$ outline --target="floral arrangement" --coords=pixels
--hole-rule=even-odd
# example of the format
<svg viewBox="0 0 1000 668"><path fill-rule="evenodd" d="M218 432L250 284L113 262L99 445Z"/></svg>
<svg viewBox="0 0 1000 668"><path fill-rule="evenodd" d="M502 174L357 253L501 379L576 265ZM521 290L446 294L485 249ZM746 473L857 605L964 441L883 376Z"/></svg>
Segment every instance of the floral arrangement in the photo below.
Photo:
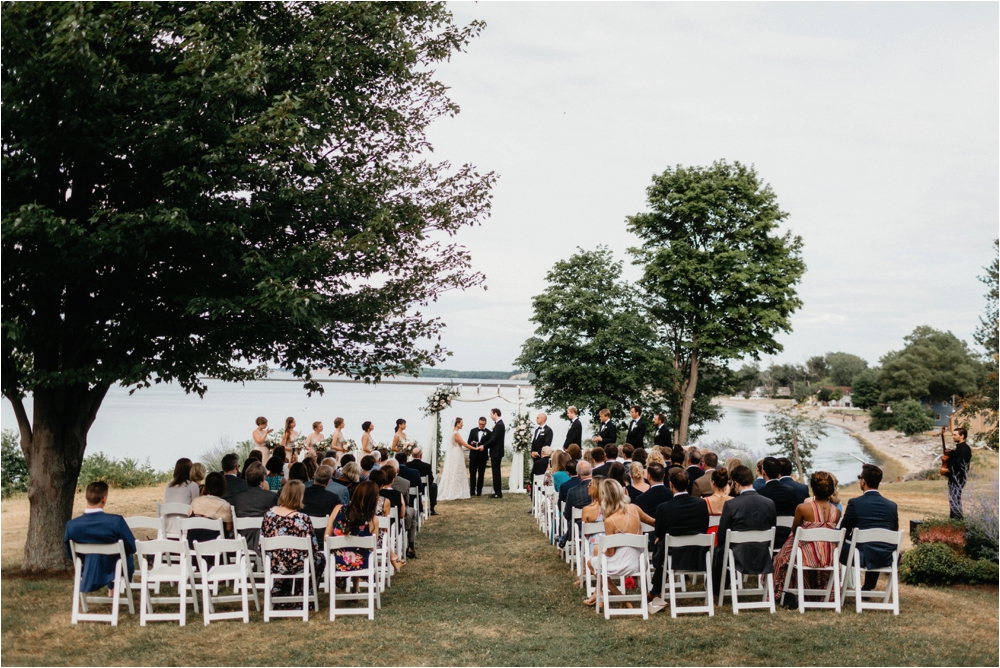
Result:
<svg viewBox="0 0 1000 668"><path fill-rule="evenodd" d="M460 389L454 385L443 385L438 387L432 395L428 399L427 404L423 409L424 413L428 415L437 414L451 406L452 400L460 394Z"/></svg>
<svg viewBox="0 0 1000 668"><path fill-rule="evenodd" d="M513 449L515 453L521 453L530 449L533 432L532 424L530 417L525 413L516 415L512 426L513 438Z"/></svg>

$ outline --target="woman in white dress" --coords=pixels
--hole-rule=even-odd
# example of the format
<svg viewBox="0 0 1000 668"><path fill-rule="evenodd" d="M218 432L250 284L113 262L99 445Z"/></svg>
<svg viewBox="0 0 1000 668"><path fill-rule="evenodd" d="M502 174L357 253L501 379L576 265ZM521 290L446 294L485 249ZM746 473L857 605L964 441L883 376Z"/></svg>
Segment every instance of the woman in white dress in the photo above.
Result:
<svg viewBox="0 0 1000 668"><path fill-rule="evenodd" d="M462 438L461 433L463 422L461 418L456 418L454 429L451 439L451 445L447 450L439 484L437 500L442 501L466 499L470 498L469 483L465 460L464 451L477 449L470 445Z"/></svg>

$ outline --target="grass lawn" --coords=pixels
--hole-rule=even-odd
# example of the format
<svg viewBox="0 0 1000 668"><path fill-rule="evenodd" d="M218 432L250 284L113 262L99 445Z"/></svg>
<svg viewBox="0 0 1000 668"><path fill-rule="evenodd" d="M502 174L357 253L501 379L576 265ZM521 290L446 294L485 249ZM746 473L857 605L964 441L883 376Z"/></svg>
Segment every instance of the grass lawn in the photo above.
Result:
<svg viewBox="0 0 1000 668"><path fill-rule="evenodd" d="M878 612L831 612L753 611L734 616L730 608L718 609L713 619L703 615L671 619L666 611L652 617L604 619L582 604L583 592L572 586L573 575L533 524L525 495L507 495L500 501L484 498L439 504L440 517L432 518L418 538L418 559L407 564L382 599L383 608L372 623L364 618L342 618L330 624L325 595L320 613L305 623L284 618L264 625L260 613L252 612L250 625L235 621L215 622L205 629L199 616L189 614L187 627L161 622L140 629L137 617L123 613L119 627L93 623L70 627L71 580L68 576L22 578L18 571L27 520L27 500L3 501L2 660L3 665L275 665L998 665L998 599L996 587L946 589L901 586L901 616ZM947 512L941 482L887 484L885 494L900 503L901 519ZM161 488L112 491L109 512L152 514Z"/></svg>

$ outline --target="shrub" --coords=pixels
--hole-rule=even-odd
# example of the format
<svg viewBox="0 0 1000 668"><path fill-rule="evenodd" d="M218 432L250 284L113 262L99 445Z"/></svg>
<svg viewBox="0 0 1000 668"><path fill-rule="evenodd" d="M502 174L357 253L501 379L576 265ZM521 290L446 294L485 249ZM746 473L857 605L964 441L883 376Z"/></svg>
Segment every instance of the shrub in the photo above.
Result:
<svg viewBox="0 0 1000 668"><path fill-rule="evenodd" d="M869 431L885 431L895 428L895 416L880 406L874 406L870 412L871 418L869 424Z"/></svg>
<svg viewBox="0 0 1000 668"><path fill-rule="evenodd" d="M990 559L997 562L998 554L998 534L1000 534L1000 518L997 511L1000 506L1000 480L997 469L986 472L978 472L970 477L963 495L963 510L965 522L968 532L966 550L969 555L978 559Z"/></svg>
<svg viewBox="0 0 1000 668"><path fill-rule="evenodd" d="M205 466L208 472L221 472L221 460L226 454L235 453L239 456L241 465L246 459L250 451L254 449L254 444L252 440L245 440L234 444L230 438L226 437L222 437L216 445L211 447L202 454L200 460Z"/></svg>
<svg viewBox="0 0 1000 668"><path fill-rule="evenodd" d="M966 525L960 520L932 518L925 520L918 527L915 534L912 538L915 543L941 543L949 546L956 550L964 552L966 545Z"/></svg>
<svg viewBox="0 0 1000 668"><path fill-rule="evenodd" d="M926 431L934 426L933 412L918 401L911 399L891 403L890 406L894 419L896 429L909 437Z"/></svg>
<svg viewBox="0 0 1000 668"><path fill-rule="evenodd" d="M120 460L109 458L102 452L98 452L84 458L78 481L78 488L83 489L90 483L96 481L103 481L113 488L132 488L152 485L165 482L171 479L173 473L169 471L155 471L147 460L142 466L130 458Z"/></svg>
<svg viewBox="0 0 1000 668"><path fill-rule="evenodd" d="M27 463L19 444L19 434L14 430L2 430L0 437L2 444L2 452L0 452L0 474L2 474L2 496L7 498L11 493L27 491L29 479Z"/></svg>
<svg viewBox="0 0 1000 668"><path fill-rule="evenodd" d="M918 543L915 547L904 554L900 568L900 580L909 584L946 585L964 583L975 584L996 582L998 577L998 564L988 560L973 560L944 543Z"/></svg>

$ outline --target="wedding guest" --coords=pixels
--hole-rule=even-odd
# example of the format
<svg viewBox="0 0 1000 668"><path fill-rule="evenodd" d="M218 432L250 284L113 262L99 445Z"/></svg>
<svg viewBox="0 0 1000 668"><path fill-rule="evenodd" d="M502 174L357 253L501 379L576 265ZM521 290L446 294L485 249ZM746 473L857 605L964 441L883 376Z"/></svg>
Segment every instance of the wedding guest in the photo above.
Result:
<svg viewBox="0 0 1000 668"><path fill-rule="evenodd" d="M239 470L239 456L235 453L229 453L222 458L221 463L222 471L225 477L226 487L226 493L225 497L228 502L236 494L246 489L247 485L244 479L238 476Z"/></svg>
<svg viewBox="0 0 1000 668"><path fill-rule="evenodd" d="M709 480L711 485L711 494L705 498L708 508L709 516L721 516L726 502L733 498L730 493L730 482L729 475L725 468L719 468L704 476L703 477ZM718 529L718 525L709 527L708 533L716 534Z"/></svg>
<svg viewBox="0 0 1000 668"><path fill-rule="evenodd" d="M582 450L580 444L572 444L566 448L565 447L565 452L570 456L571 460L576 461L582 459Z"/></svg>
<svg viewBox="0 0 1000 668"><path fill-rule="evenodd" d="M566 469L566 465L570 462L570 455L565 451L558 451L551 457L551 484L558 494L563 483L570 479L570 475Z"/></svg>
<svg viewBox="0 0 1000 668"><path fill-rule="evenodd" d="M631 455L632 462L642 464L644 468L648 462L648 452L643 448L634 448L634 449Z"/></svg>
<svg viewBox="0 0 1000 668"><path fill-rule="evenodd" d="M333 468L329 466L320 466L316 470L312 481L313 485L305 488L303 499L303 512L312 517L325 517L330 514L335 506L343 502L342 498L336 494L327 490L327 486L331 480L334 472Z"/></svg>
<svg viewBox="0 0 1000 668"><path fill-rule="evenodd" d="M285 422L280 445L289 448L298 440L299 434L295 429L296 423L295 419L292 417L287 417Z"/></svg>
<svg viewBox="0 0 1000 668"><path fill-rule="evenodd" d="M265 467L258 461L254 460L245 468L247 489L233 496L231 502L237 517L263 517L270 507L277 503L278 496L276 492L266 490L262 488L266 471ZM258 551L260 529L255 528L242 530L238 532L246 539L249 549Z"/></svg>
<svg viewBox="0 0 1000 668"><path fill-rule="evenodd" d="M263 461L270 456L270 450L267 444L267 438L274 430L268 427L268 422L266 418L263 416L256 418L256 429L252 432L252 436L255 446L254 451L258 452L260 456L260 461Z"/></svg>
<svg viewBox="0 0 1000 668"><path fill-rule="evenodd" d="M563 485L560 495L569 488L565 498L564 516L568 530L558 541L559 547L563 547L568 539L572 534L571 527L573 521L572 512L574 508L583 508L591 503L589 491L592 471L590 464L584 460L580 460L576 466L578 483L571 487L572 479Z"/></svg>
<svg viewBox="0 0 1000 668"><path fill-rule="evenodd" d="M615 480L624 488L627 484L625 479L626 473L624 466L620 462L612 461L607 467L607 478ZM626 494L626 498L631 502L631 498Z"/></svg>
<svg viewBox="0 0 1000 668"><path fill-rule="evenodd" d="M685 468L684 463L687 457L687 453L682 446L675 444L669 455L669 464L667 467L668 471L672 468Z"/></svg>
<svg viewBox="0 0 1000 668"><path fill-rule="evenodd" d="M793 471L793 466L791 460L785 457L778 458L780 466L780 474L779 481L784 485L792 488L795 492L798 503L803 503L809 496L809 488L804 484L797 481L792 477Z"/></svg>
<svg viewBox="0 0 1000 668"><path fill-rule="evenodd" d="M566 464L566 472L569 476L560 487L558 494L558 502L565 503L569 491L581 482L577 473L577 469L579 461L570 459Z"/></svg>
<svg viewBox="0 0 1000 668"><path fill-rule="evenodd" d="M393 453L401 451L408 441L405 431L407 424L405 420L400 418L396 422L395 430L391 444L391 449ZM388 459L387 453L384 453L383 461Z"/></svg>
<svg viewBox="0 0 1000 668"><path fill-rule="evenodd" d="M204 485L200 495L191 501L189 513L190 517L202 517L212 519L222 519L226 529L231 530L233 525L230 502L225 499L227 493L226 476L217 472L212 472L206 476Z"/></svg>
<svg viewBox="0 0 1000 668"><path fill-rule="evenodd" d="M619 447L615 444L610 444L604 447L606 459L609 464L613 462L617 462L622 463L622 461L619 457Z"/></svg>
<svg viewBox="0 0 1000 668"><path fill-rule="evenodd" d="M268 490L273 491L279 491L285 479L283 471L285 463L281 457L276 454L269 459L266 465L267 473L265 480Z"/></svg>
<svg viewBox="0 0 1000 668"><path fill-rule="evenodd" d="M707 533L709 522L709 510L704 500L692 496L687 492L690 482L686 471L680 468L672 468L668 476L668 483L672 496L671 500L658 506L654 520L656 548L653 559L654 569L653 581L650 590L651 597L660 595L666 554L664 550L665 536L683 536ZM682 547L669 550L673 567L678 570L693 570L705 567L705 549L696 547Z"/></svg>
<svg viewBox="0 0 1000 668"><path fill-rule="evenodd" d="M353 495L353 494L360 481L360 465L353 461L351 461L341 467L342 474L339 479L342 483L346 480L346 484L349 494Z"/></svg>
<svg viewBox="0 0 1000 668"><path fill-rule="evenodd" d="M688 452L687 458L688 464L687 471L689 479L689 488L687 491L690 493L693 487L694 482L701 478L704 472L701 466L702 458L701 452L696 448L691 448Z"/></svg>
<svg viewBox="0 0 1000 668"><path fill-rule="evenodd" d="M198 462L192 464L190 476L191 481L198 485L199 493L203 493L202 491L207 473L207 469L203 463Z"/></svg>
<svg viewBox="0 0 1000 668"><path fill-rule="evenodd" d="M394 467L386 467L386 469L372 472L371 480L379 486L381 496L389 501L391 506L397 509L398 517L404 517L405 513L405 506L402 495L399 491L393 488L392 484L396 476Z"/></svg>
<svg viewBox="0 0 1000 668"><path fill-rule="evenodd" d="M710 451L704 451L702 454L702 460L704 468L704 475L700 476L694 481L690 492L693 496L700 497L705 497L712 494L711 481L711 473L718 468L718 455Z"/></svg>
<svg viewBox="0 0 1000 668"><path fill-rule="evenodd" d="M645 463L647 473L650 466L656 464L660 466L665 470L667 467L667 462L660 450L654 448L653 450L649 452L647 459ZM648 481L648 474L647 479Z"/></svg>
<svg viewBox="0 0 1000 668"><path fill-rule="evenodd" d="M313 526L311 518L301 511L305 487L300 480L289 480L282 489L277 502L264 516L260 534L262 538L284 536L309 538L312 542L313 558L312 571L320 575L325 568L326 562L324 551L320 549ZM301 573L308 554L305 550L281 549L270 552L272 572L286 575ZM271 592L272 596L289 596L302 593L300 580L275 579Z"/></svg>
<svg viewBox="0 0 1000 668"><path fill-rule="evenodd" d="M753 472L747 467L742 465L735 468L731 478L738 495L724 504L717 533L719 537L713 558L713 583L717 592L724 583L722 570L726 531L730 529L734 531L763 531L771 529L777 523L774 502L753 490ZM750 574L766 574L773 571L773 563L768 543L743 543L731 547L734 553L738 570Z"/></svg>
<svg viewBox="0 0 1000 668"><path fill-rule="evenodd" d="M370 475L376 468L375 458L371 455L365 455L361 457L359 464L361 468L361 472L359 482L362 482L370 479Z"/></svg>
<svg viewBox="0 0 1000 668"><path fill-rule="evenodd" d="M325 435L322 433L324 427L322 422L318 421L312 423L312 427L313 431L306 437L305 444L305 450L306 456L311 455L315 457L317 454L317 450L325 439Z"/></svg>
<svg viewBox="0 0 1000 668"><path fill-rule="evenodd" d="M649 484L645 482L644 478L645 474L645 468L641 463L633 461L629 468L630 484L624 489L629 497L631 502L635 502L638 497L649 489Z"/></svg>
<svg viewBox="0 0 1000 668"><path fill-rule="evenodd" d="M429 489L430 515L437 516L436 509L438 485L434 478L434 472L432 466L422 460L423 450L419 447L415 447L412 451L411 455L410 466L418 471L421 477L427 477Z"/></svg>
<svg viewBox="0 0 1000 668"><path fill-rule="evenodd" d="M378 535L378 519L376 515L380 495L376 484L370 480L359 485L349 505L336 507L330 517L325 533L326 537L346 536L363 537ZM350 572L368 568L371 555L370 550L352 548L333 550L334 568L339 572Z"/></svg>
<svg viewBox="0 0 1000 668"><path fill-rule="evenodd" d="M380 466L384 464L391 459L391 457L389 449L385 447L381 447L376 451L379 453L379 457L376 461Z"/></svg>
<svg viewBox="0 0 1000 668"><path fill-rule="evenodd" d="M587 491L591 502L581 509L581 524L586 524L600 522L604 519L601 513L600 484L604 479L599 477L592 479ZM586 536L584 565L590 572L594 572L593 560L597 553L599 538L606 533L600 532ZM573 586L580 586L581 581L578 577Z"/></svg>
<svg viewBox="0 0 1000 668"><path fill-rule="evenodd" d="M374 426L371 421L366 421L361 424L363 432L361 439L361 450L363 454L368 455L372 454L374 448L374 444L372 440L371 434L374 429Z"/></svg>
<svg viewBox="0 0 1000 668"><path fill-rule="evenodd" d="M835 529L840 516L839 512L829 499L835 488L832 475L823 471L816 471L810 478L810 484L813 494L813 498L796 506L791 532L774 559L774 587L776 599L781 597L796 531L800 527L804 529L825 528ZM800 544L800 557L805 566L811 568L824 568L832 565L834 544L826 542L810 542ZM829 579L829 573L825 571L808 571L804 572L804 587L811 589L825 589ZM786 605L791 606L791 602L786 600ZM794 607L799 607L796 600Z"/></svg>
<svg viewBox="0 0 1000 668"><path fill-rule="evenodd" d="M296 462L290 466L288 477L289 480L299 480L305 486L306 482L310 482L305 465L301 462Z"/></svg>
<svg viewBox="0 0 1000 668"><path fill-rule="evenodd" d="M600 484L601 513L604 519L605 533L608 537L619 534L642 535L640 514L634 504L626 503L622 487L614 480L604 480ZM635 574L639 570L641 549L636 547L607 548L604 552L607 570L609 594L614 595L622 594L613 582L622 576ZM594 596L584 601L587 605L595 605L603 585L601 576L604 566L601 559L594 558L594 570L598 578ZM633 406L634 414L638 413Z"/></svg>
<svg viewBox="0 0 1000 668"><path fill-rule="evenodd" d="M379 498L376 505L376 517L383 518L379 520L380 527L385 521L387 529L391 520L389 519L391 512L392 502L380 493L386 485L386 475L382 471L378 471L371 477L371 481L379 490ZM399 558L390 544L389 551L389 558L394 568L399 569L406 563ZM380 531L378 535L378 548L381 549L386 535Z"/></svg>
<svg viewBox="0 0 1000 668"><path fill-rule="evenodd" d="M550 462L552 455L552 451L550 446L544 446L541 450L539 458L534 460L531 473L532 477L538 475L544 475L549 468Z"/></svg>
<svg viewBox="0 0 1000 668"><path fill-rule="evenodd" d="M763 472L763 459L757 462L756 467L756 477L753 483L753 487L757 492L763 487L766 482Z"/></svg>
<svg viewBox="0 0 1000 668"><path fill-rule="evenodd" d="M193 464L189 458L182 458L177 460L172 478L165 490L163 503L180 503L190 506L191 502L200 495L198 485L189 479ZM179 534L179 515L166 515L165 520L165 531L170 535L175 536Z"/></svg>
<svg viewBox="0 0 1000 668"><path fill-rule="evenodd" d="M861 496L849 500L840 527L846 530L846 536L851 539L855 528L864 529L880 528L895 531L899 531L898 505L882 496L878 490L883 476L882 470L873 464L864 464L859 479L862 492ZM858 549L862 567L869 568L882 568L891 565L894 546L886 543L873 542L859 545ZM873 590L877 584L879 572L867 571L865 575L862 590ZM846 565L851 545L850 540L846 540L841 553L841 563Z"/></svg>
<svg viewBox="0 0 1000 668"><path fill-rule="evenodd" d="M620 455L619 460L627 469L632 462L632 458L635 448L631 444L625 443L620 449Z"/></svg>
<svg viewBox="0 0 1000 668"><path fill-rule="evenodd" d="M782 517L794 516L797 505L798 506L796 494L794 490L780 482L780 464L775 457L765 457L762 465L765 481L765 485L758 490L760 495L770 499L774 504L777 516ZM788 527L777 525L775 535L775 546L783 545L792 530Z"/></svg>
<svg viewBox="0 0 1000 668"><path fill-rule="evenodd" d="M391 484L394 489L400 492L402 500L404 504L405 518L404 524L409 540L409 545L406 555L406 559L416 558L414 550L417 527L417 510L408 504L409 496L410 482L399 475L399 463L394 459L389 459L384 465L382 470L388 472L390 468L393 472ZM400 517L404 517L404 515L401 511Z"/></svg>
<svg viewBox="0 0 1000 668"><path fill-rule="evenodd" d="M313 478L318 465L315 456L307 456L301 462L305 469L307 480L305 484L308 489L313 483Z"/></svg>
<svg viewBox="0 0 1000 668"><path fill-rule="evenodd" d="M248 453L247 458L244 462L239 474L240 479L246 481L246 469L251 463L255 461L263 464L260 451L256 450L252 450Z"/></svg>
<svg viewBox="0 0 1000 668"><path fill-rule="evenodd" d="M370 456L371 456L373 460L372 471L381 469L382 458L382 454L379 450L375 450Z"/></svg>
<svg viewBox="0 0 1000 668"><path fill-rule="evenodd" d="M664 480L666 472L661 464L652 463L646 467L646 471L649 484L649 489L634 500L634 504L649 516L655 517L656 511L659 505L668 501L672 498L672 494L668 488L664 486Z"/></svg>
<svg viewBox="0 0 1000 668"><path fill-rule="evenodd" d="M136 550L135 537L122 516L104 512L108 496L108 484L103 481L96 481L89 484L85 491L86 508L82 515L68 521L65 526L64 541L67 556L71 557L69 541L82 544L114 544L121 540L124 544L126 559L126 575L131 582L134 572L134 561L133 556ZM121 557L117 555L104 555L90 554L82 556L83 564L80 591L84 593L93 592L107 586L110 594L114 592L117 563Z"/></svg>
<svg viewBox="0 0 1000 668"><path fill-rule="evenodd" d="M592 459L593 467L593 475L598 476L607 477L608 464L607 460L607 456L604 448L597 446L589 451Z"/></svg>
<svg viewBox="0 0 1000 668"><path fill-rule="evenodd" d="M347 445L347 440L343 433L345 426L345 422L343 418L337 417L334 421L335 430L331 436L331 443L330 448L338 453L338 458L349 452Z"/></svg>

